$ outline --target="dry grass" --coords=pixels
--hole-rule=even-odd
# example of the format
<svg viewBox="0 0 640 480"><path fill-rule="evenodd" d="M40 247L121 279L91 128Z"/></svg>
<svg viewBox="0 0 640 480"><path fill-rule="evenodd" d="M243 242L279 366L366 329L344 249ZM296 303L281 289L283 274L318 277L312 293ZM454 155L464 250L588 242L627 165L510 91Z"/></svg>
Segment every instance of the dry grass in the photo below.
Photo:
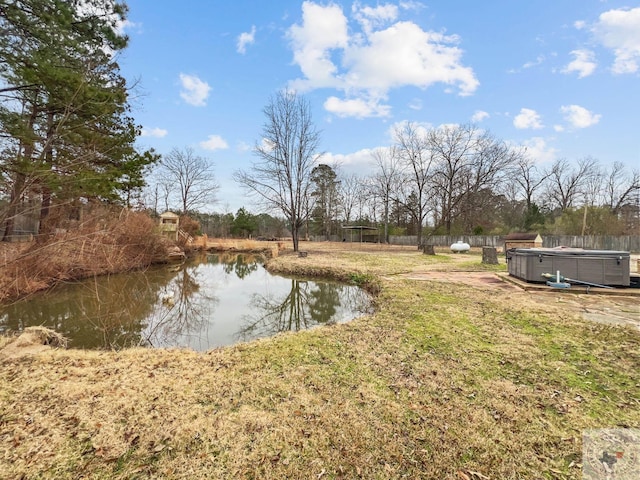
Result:
<svg viewBox="0 0 640 480"><path fill-rule="evenodd" d="M18 336L6 336L0 338L0 360L12 360L26 355L30 355L44 351L49 347L60 348L67 348L68 341L64 336L50 329L39 326L33 327L26 327L22 333Z"/></svg>
<svg viewBox="0 0 640 480"><path fill-rule="evenodd" d="M109 209L95 214L76 229L36 242L25 244L18 249L5 251L0 264L0 302L21 297L49 287L60 281L75 280L95 275L121 272L144 267L166 258L167 248L166 240L156 234L156 223L145 214L122 210L120 214Z"/></svg>
<svg viewBox="0 0 640 480"><path fill-rule="evenodd" d="M285 250L290 242L280 241L260 241L249 239L205 239L205 243L201 242L202 247L208 250L213 251L238 252L259 253L265 253L272 257L277 257L280 251Z"/></svg>
<svg viewBox="0 0 640 480"><path fill-rule="evenodd" d="M118 352L51 351L4 362L0 366L0 478L229 478L282 479L360 478L373 479L412 478L457 479L580 478L581 431L588 428L640 425L640 336L634 330L589 323L549 295L542 300L530 294L475 288L457 289L446 283L410 281L393 274L430 269L461 268L472 263L474 258L440 254L432 258L407 249L374 251L310 245L308 258L287 254L269 262L272 268L316 274L373 279L380 285L377 313L348 323L267 339L204 353L174 350L130 350Z"/></svg>

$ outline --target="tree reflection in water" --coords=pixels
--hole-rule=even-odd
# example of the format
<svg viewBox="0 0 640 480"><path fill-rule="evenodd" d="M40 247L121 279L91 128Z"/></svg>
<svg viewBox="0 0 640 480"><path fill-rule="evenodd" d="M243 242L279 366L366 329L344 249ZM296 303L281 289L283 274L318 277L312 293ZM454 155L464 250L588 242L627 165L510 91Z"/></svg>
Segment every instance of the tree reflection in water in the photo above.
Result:
<svg viewBox="0 0 640 480"><path fill-rule="evenodd" d="M243 279L258 270L258 263L263 259L254 255L246 254L235 254L223 253L225 254L211 255L209 258L209 263L218 264L222 264L223 271L227 274L235 273L238 279Z"/></svg>
<svg viewBox="0 0 640 480"><path fill-rule="evenodd" d="M351 312L355 310L363 312L368 310L369 301L365 293L358 289L359 294L350 298L343 295L345 290L353 291L353 287L347 287L333 283L319 283L296 279L291 279L291 290L283 296L253 294L250 304L255 313L243 315L243 326L236 335L238 339L244 341L274 335L281 332L292 331L297 331L319 325L334 323L341 320L337 315L339 309L343 304Z"/></svg>
<svg viewBox="0 0 640 480"><path fill-rule="evenodd" d="M0 315L0 322L3 330L18 332L29 326L44 326L52 329L70 339L70 346L90 349L101 348L116 348L138 344L145 319L151 312L156 298L155 288L150 283L141 281L145 272L135 272L135 274L98 277L71 285L61 285L38 297L6 306Z"/></svg>
<svg viewBox="0 0 640 480"><path fill-rule="evenodd" d="M46 293L32 296L27 300L0 307L0 332L19 332L30 326L46 326L67 337L71 348L100 349L119 349L140 345L158 347L186 347L203 350L286 331L295 331L323 324L351 319L369 305L369 297L357 287L276 276L261 268L262 258L249 255L206 255L182 265L168 266L124 274L99 277L56 287Z"/></svg>
<svg viewBox="0 0 640 480"><path fill-rule="evenodd" d="M177 275L165 286L159 292L160 303L155 303L153 313L149 316L147 326L142 334L141 345L157 347L171 346L182 343L177 339L186 338L195 334L199 339L205 332L212 312L218 301L214 294L201 291L201 286L197 280L199 273L196 266L181 268Z"/></svg>
<svg viewBox="0 0 640 480"><path fill-rule="evenodd" d="M201 330L206 322L208 313L216 301L214 295L201 293L194 266L184 267L169 269L154 269L126 274L103 276L68 285L61 285L36 298L11 304L0 309L0 331L20 332L29 326L44 326L52 329L70 339L70 347L90 349L117 349L140 345L175 345L179 337ZM174 293L172 305L163 304L158 299L169 291Z"/></svg>
<svg viewBox="0 0 640 480"><path fill-rule="evenodd" d="M224 264L224 269L225 273L229 274L234 272L239 279L242 279L246 277L257 270L258 266L254 258L250 258L248 262L247 259L242 255L238 255L235 261L228 263Z"/></svg>

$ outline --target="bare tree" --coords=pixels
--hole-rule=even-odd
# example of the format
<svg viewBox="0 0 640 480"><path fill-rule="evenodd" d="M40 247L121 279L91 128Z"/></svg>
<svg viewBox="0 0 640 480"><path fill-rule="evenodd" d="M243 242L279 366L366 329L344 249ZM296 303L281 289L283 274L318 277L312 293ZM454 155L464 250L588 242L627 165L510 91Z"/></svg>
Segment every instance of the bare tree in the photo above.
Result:
<svg viewBox="0 0 640 480"><path fill-rule="evenodd" d="M435 157L436 163L432 180L434 189L434 195L438 205L434 227L445 226L447 235L451 233L452 223L467 191L468 177L472 169L473 157L476 153L478 144L478 130L472 126L445 126L429 131L429 146L432 150Z"/></svg>
<svg viewBox="0 0 640 480"><path fill-rule="evenodd" d="M435 221L435 227L444 226L447 234L451 234L453 221L460 216L472 217L474 211L481 211L484 207L484 203L492 198L485 193L498 191L502 179L521 156L521 152L495 139L489 132L479 130L475 125L448 125L430 131L428 139L433 158L432 182L433 186L433 195L438 205Z"/></svg>
<svg viewBox="0 0 640 480"><path fill-rule="evenodd" d="M281 211L289 223L291 228L294 251L299 250L299 234L309 211L308 205L310 188L310 174L319 156L318 150L320 136L313 123L309 103L304 98L291 91L280 91L263 110L266 117L262 141L256 144L255 152L259 160L253 163L249 171L238 170L234 174L234 179L250 193L256 195L264 207Z"/></svg>
<svg viewBox="0 0 640 480"><path fill-rule="evenodd" d="M175 189L173 183L171 182L160 179L158 183L155 185L156 191L156 197L158 194L158 189L164 206L164 211L168 211L170 208L170 200Z"/></svg>
<svg viewBox="0 0 640 480"><path fill-rule="evenodd" d="M626 204L632 201L633 195L640 192L640 172L637 170L632 171L630 174L626 171L625 166L622 162L615 161L613 164L606 177L605 194L604 204L609 207L612 213L617 215L622 207Z"/></svg>
<svg viewBox="0 0 640 480"><path fill-rule="evenodd" d="M523 153L515 165L513 179L520 188L526 204L527 210L531 209L534 202L534 198L535 192L543 186L550 174L549 172L545 172L538 169L533 159L522 152Z"/></svg>
<svg viewBox="0 0 640 480"><path fill-rule="evenodd" d="M363 180L356 174L347 175L342 177L338 188L340 213L341 220L347 224L353 220L354 212L360 196L360 192L363 186Z"/></svg>
<svg viewBox="0 0 640 480"><path fill-rule="evenodd" d="M523 149L514 148L495 138L488 132L481 132L478 136L475 151L471 157L471 163L465 174L466 182L463 204L466 210L459 213L473 218L478 213L488 210L496 195L504 194L508 191L506 187L511 169L522 159Z"/></svg>
<svg viewBox="0 0 640 480"><path fill-rule="evenodd" d="M377 168L376 172L371 179L371 187L376 197L379 198L382 204L384 229L384 239L385 243L389 243L389 221L392 197L394 192L398 191L401 169L397 153L394 146L389 149L377 149L372 153L373 159Z"/></svg>
<svg viewBox="0 0 640 480"><path fill-rule="evenodd" d="M587 229L588 211L595 206L598 199L602 197L602 193L605 176L604 172L596 162L595 162L591 168L591 172L585 177L584 186L582 190L583 204L583 220L581 232L581 235L585 235Z"/></svg>
<svg viewBox="0 0 640 480"><path fill-rule="evenodd" d="M577 162L576 166L572 166L566 159L560 159L556 160L549 171L549 180L546 193L546 197L551 203L551 208L558 208L562 213L573 206L584 193L584 189L590 176L593 175L597 167L597 160L591 157L585 157Z"/></svg>
<svg viewBox="0 0 640 480"><path fill-rule="evenodd" d="M181 212L185 214L203 207L216 202L216 195L219 188L213 170L213 164L206 158L196 155L192 148L187 147L183 149L174 149L161 160L160 184L167 206L169 197L175 192L178 197Z"/></svg>
<svg viewBox="0 0 640 480"><path fill-rule="evenodd" d="M429 144L428 132L420 126L410 122L406 122L395 130L394 136L396 151L405 173L407 185L407 189L399 190L397 194L404 194L401 199L399 195L395 196L410 212L416 224L418 245L422 244L422 231L425 219L429 212L429 204L430 196L429 192L433 154Z"/></svg>

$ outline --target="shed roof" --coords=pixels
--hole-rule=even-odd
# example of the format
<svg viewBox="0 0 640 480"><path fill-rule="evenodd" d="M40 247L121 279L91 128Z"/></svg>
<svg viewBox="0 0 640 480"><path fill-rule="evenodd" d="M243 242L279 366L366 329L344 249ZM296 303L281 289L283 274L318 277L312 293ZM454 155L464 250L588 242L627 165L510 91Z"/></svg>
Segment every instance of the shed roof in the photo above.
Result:
<svg viewBox="0 0 640 480"><path fill-rule="evenodd" d="M160 215L161 218L179 218L179 215L169 211L167 211L161 214Z"/></svg>
<svg viewBox="0 0 640 480"><path fill-rule="evenodd" d="M505 240L510 241L516 240L527 241L542 241L542 239L538 233L512 233L505 236Z"/></svg>
<svg viewBox="0 0 640 480"><path fill-rule="evenodd" d="M343 225L342 228L346 230L378 230L378 227L365 226L361 226L357 225L351 226Z"/></svg>

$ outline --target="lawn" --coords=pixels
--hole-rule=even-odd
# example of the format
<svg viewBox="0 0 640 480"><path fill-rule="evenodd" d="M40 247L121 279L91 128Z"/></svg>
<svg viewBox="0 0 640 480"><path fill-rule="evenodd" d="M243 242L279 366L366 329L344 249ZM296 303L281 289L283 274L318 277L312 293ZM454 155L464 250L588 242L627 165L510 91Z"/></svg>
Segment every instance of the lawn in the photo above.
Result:
<svg viewBox="0 0 640 480"><path fill-rule="evenodd" d="M361 284L375 293L376 312L350 322L200 353L188 351L131 349L118 352L89 352L60 349L0 360L0 478L209 478L302 479L359 478L372 479L415 478L452 479L581 478L582 433L587 429L640 427L640 334L636 328L589 322L581 316L580 298L564 301L567 292L538 293L509 288L407 278L407 273L452 272L492 272L506 267L481 265L480 255L424 255L413 249L329 244L303 244L307 257L284 253L271 260L268 268L289 273L329 276Z"/></svg>

